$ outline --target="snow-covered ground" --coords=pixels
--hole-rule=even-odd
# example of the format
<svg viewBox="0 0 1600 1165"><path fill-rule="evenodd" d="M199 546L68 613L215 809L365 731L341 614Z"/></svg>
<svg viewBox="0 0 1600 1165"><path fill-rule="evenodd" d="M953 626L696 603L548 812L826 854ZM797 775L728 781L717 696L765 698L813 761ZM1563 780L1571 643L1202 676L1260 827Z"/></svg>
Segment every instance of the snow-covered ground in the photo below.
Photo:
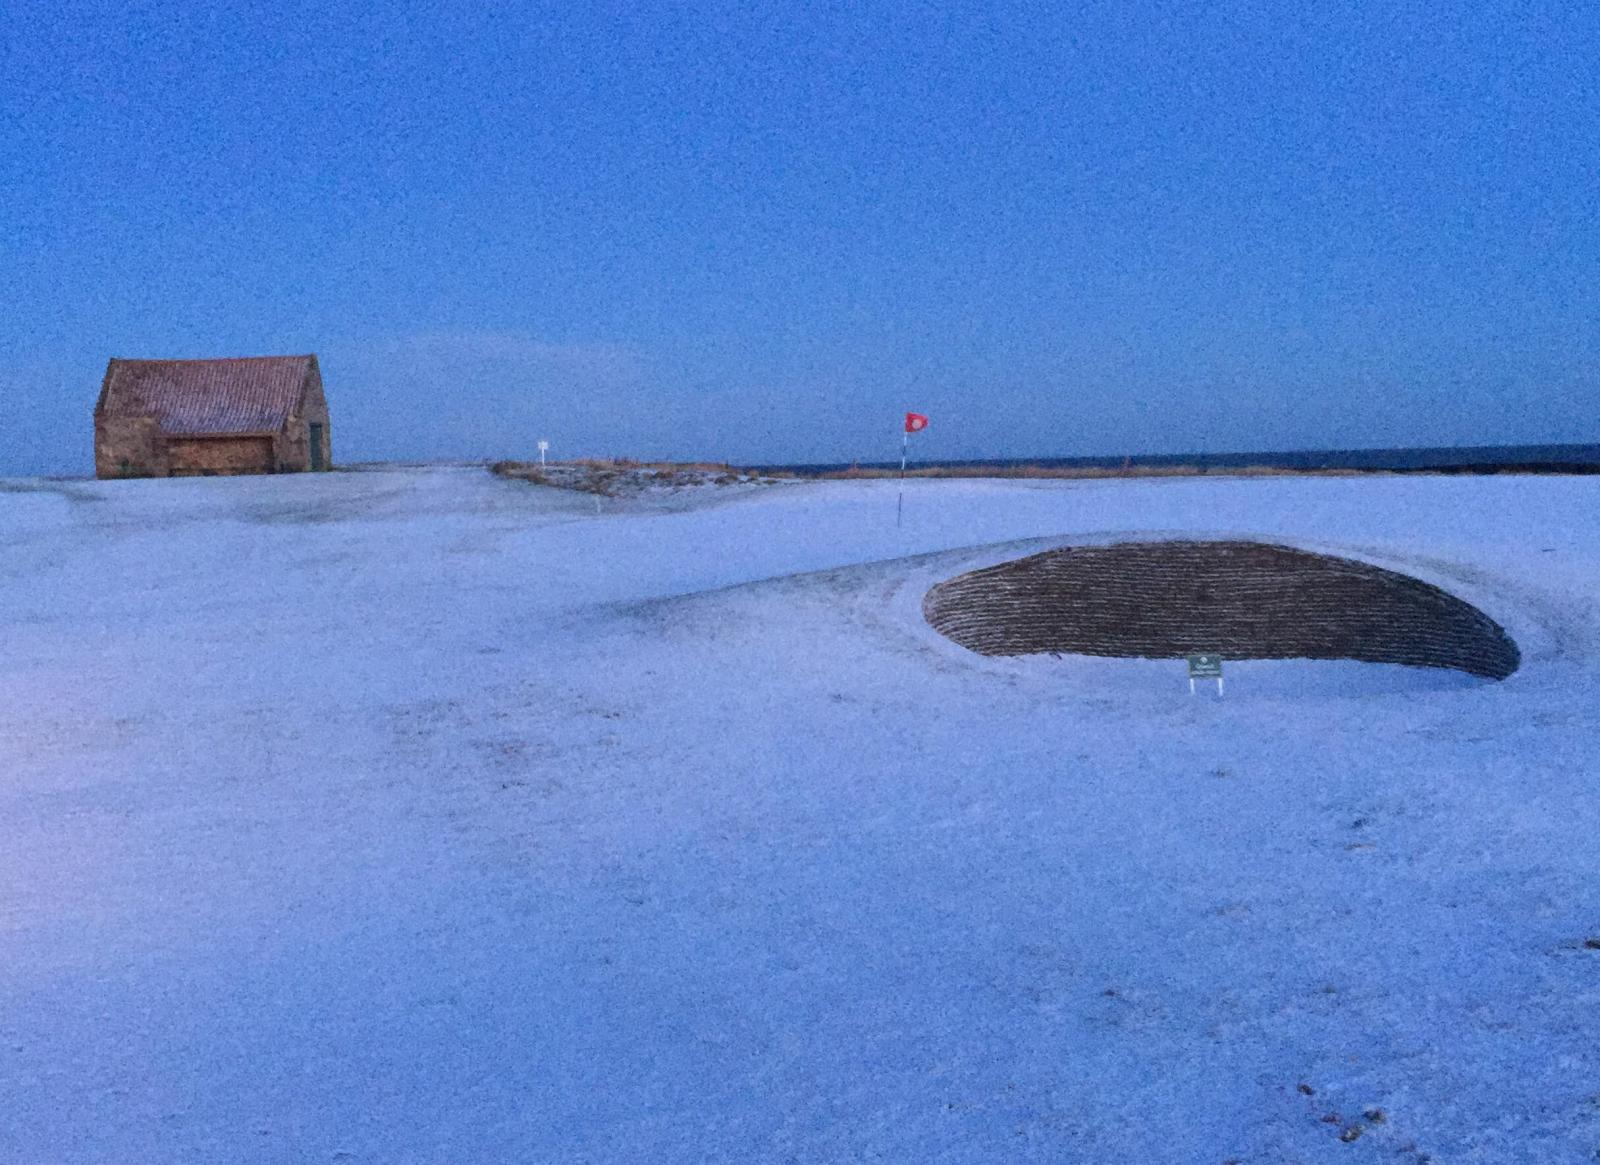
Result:
<svg viewBox="0 0 1600 1165"><path fill-rule="evenodd" d="M1600 1151L1600 948L1600 712L1600 478L912 481L897 530L894 482L799 484L630 501L573 496L460 468L251 479L0 485L0 1160L215 1162L1576 1162ZM1229 664L1227 697L1190 696L1181 663L976 658L926 628L917 605L932 581L1047 544L1165 532L1279 540L1407 570L1479 604L1520 642L1524 669L1500 685L1434 671L1311 662Z"/></svg>

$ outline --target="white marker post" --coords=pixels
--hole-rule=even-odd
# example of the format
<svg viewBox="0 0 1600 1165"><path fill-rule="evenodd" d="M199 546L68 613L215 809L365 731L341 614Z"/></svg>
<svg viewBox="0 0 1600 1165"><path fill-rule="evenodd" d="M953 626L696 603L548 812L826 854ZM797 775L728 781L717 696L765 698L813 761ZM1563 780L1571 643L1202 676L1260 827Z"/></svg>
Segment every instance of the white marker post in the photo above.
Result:
<svg viewBox="0 0 1600 1165"><path fill-rule="evenodd" d="M1215 654L1199 654L1187 656L1189 685L1192 696L1195 692L1195 679L1216 679L1218 698L1223 696L1222 656Z"/></svg>
<svg viewBox="0 0 1600 1165"><path fill-rule="evenodd" d="M546 460L546 453L549 447L549 442L546 440L538 440L537 446L540 457L540 462L541 468L545 466Z"/></svg>

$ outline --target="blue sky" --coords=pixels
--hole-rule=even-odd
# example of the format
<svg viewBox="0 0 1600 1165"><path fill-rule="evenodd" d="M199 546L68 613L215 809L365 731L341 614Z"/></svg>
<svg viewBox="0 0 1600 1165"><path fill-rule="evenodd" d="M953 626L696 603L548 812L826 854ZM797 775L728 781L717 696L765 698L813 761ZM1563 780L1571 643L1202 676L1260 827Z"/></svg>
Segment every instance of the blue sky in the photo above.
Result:
<svg viewBox="0 0 1600 1165"><path fill-rule="evenodd" d="M0 472L89 472L92 405L106 358L319 353L340 460L525 455L545 436L555 453L808 461L893 457L904 408L932 415L922 454L955 457L1600 440L1600 11L1592 4L1329 3L614 5L79 4L0 0L0 386L11 408L0 434Z"/></svg>

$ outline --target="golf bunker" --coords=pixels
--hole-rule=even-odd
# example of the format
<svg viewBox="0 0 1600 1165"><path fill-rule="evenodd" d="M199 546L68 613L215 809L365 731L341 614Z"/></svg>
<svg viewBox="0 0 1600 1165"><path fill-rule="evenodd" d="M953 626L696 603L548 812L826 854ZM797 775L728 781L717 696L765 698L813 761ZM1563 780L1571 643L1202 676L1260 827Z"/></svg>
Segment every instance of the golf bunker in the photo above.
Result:
<svg viewBox="0 0 1600 1165"><path fill-rule="evenodd" d="M962 646L983 655L1070 654L1111 657L1174 658L1214 652L1231 659L1288 659L1349 660L1453 669L1496 681L1510 676L1520 666L1520 650L1499 624L1471 604L1419 579L1361 562L1269 544L1239 541L1169 541L1061 548L973 571L934 585L922 601L929 625Z"/></svg>

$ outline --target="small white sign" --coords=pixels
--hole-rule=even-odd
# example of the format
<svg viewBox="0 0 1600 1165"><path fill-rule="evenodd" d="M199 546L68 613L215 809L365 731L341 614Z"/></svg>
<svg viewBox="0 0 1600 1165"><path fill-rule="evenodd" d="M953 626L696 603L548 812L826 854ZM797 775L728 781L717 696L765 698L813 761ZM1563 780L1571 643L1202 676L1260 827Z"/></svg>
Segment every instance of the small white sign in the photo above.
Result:
<svg viewBox="0 0 1600 1165"><path fill-rule="evenodd" d="M1195 683L1197 679L1216 679L1218 696L1223 695L1222 657L1218 654L1194 654L1187 657L1189 683L1191 694L1195 693Z"/></svg>
<svg viewBox="0 0 1600 1165"><path fill-rule="evenodd" d="M540 463L542 467L545 463L546 455L550 443L546 440L538 440L537 446L540 457Z"/></svg>

